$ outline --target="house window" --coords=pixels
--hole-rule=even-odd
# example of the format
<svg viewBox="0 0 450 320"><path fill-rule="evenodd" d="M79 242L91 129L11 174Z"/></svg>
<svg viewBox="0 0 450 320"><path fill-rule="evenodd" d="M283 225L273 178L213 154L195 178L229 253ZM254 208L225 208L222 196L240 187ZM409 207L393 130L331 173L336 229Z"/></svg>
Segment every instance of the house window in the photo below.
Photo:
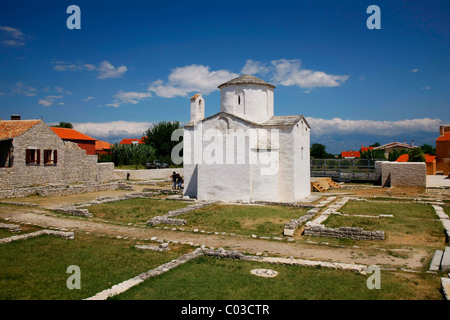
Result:
<svg viewBox="0 0 450 320"><path fill-rule="evenodd" d="M8 140L4 141L0 141L0 167L12 167L13 163L13 157L14 159L13 153L13 149L12 140Z"/></svg>
<svg viewBox="0 0 450 320"><path fill-rule="evenodd" d="M40 150L38 149L26 149L26 164L29 165L39 165L40 163Z"/></svg>
<svg viewBox="0 0 450 320"><path fill-rule="evenodd" d="M44 165L56 165L57 163L57 150L44 150Z"/></svg>

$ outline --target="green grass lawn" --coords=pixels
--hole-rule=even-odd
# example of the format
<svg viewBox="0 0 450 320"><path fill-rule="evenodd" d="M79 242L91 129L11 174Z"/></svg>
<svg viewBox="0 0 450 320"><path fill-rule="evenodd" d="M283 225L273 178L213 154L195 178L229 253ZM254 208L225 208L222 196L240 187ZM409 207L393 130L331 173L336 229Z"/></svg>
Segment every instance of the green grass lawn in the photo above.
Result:
<svg viewBox="0 0 450 320"><path fill-rule="evenodd" d="M201 209L177 216L177 218L188 220L187 227L196 228L207 231L235 233L241 235L248 235L255 234L259 236L282 236L284 225L292 219L296 219L305 214L307 210L302 208L294 208L282 206L263 206L241 205L225 205L215 204Z"/></svg>
<svg viewBox="0 0 450 320"><path fill-rule="evenodd" d="M325 227L336 228L344 226L353 227L359 227L368 230L385 230L385 244L405 245L422 247L441 248L445 240L444 230L441 222L437 220L437 217L431 205L416 204L410 203L385 203L381 204L373 202L358 202L350 201L339 211L344 214L355 215L355 214L374 215L389 214L395 217L372 218L332 215L324 222Z"/></svg>
<svg viewBox="0 0 450 320"><path fill-rule="evenodd" d="M94 217L112 221L113 222L122 222L140 224L145 224L145 222L153 217L166 214L170 211L186 207L191 203L172 200L142 199L137 197L137 199L133 199L90 206L86 208L94 215Z"/></svg>
<svg viewBox="0 0 450 320"><path fill-rule="evenodd" d="M442 300L439 277L428 274L411 274L396 272L381 271L381 289L369 290L366 285L368 277L354 272L321 268L279 265L205 257L200 257L159 276L152 278L120 295L115 298L126 300L154 299L169 300L216 300L302 300L306 299L327 300L429 299ZM250 270L256 268L267 268L280 272L276 278L262 278L250 274Z"/></svg>
<svg viewBox="0 0 450 320"><path fill-rule="evenodd" d="M173 250L162 253L134 248L135 241L80 234L76 233L74 240L66 240L50 236L42 236L26 240L13 242L0 245L0 300L57 299L84 299L112 286L165 263L192 249L179 246L179 250ZM66 281L71 274L67 274L67 268L71 265L76 265L80 267L81 273L81 289L69 290L66 285Z"/></svg>

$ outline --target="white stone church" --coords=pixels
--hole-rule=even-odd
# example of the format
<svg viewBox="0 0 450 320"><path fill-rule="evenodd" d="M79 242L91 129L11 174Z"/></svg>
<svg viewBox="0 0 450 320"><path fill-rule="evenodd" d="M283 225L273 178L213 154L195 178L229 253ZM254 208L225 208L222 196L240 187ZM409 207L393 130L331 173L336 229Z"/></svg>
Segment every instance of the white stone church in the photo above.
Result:
<svg viewBox="0 0 450 320"><path fill-rule="evenodd" d="M195 94L191 99L191 121L184 127L183 150L184 176L184 195L201 200L239 201L248 202L256 201L297 202L310 195L310 128L303 115L285 116L274 116L274 86L252 75L244 75L220 85L221 101L220 112L205 119L205 102L200 94Z"/></svg>

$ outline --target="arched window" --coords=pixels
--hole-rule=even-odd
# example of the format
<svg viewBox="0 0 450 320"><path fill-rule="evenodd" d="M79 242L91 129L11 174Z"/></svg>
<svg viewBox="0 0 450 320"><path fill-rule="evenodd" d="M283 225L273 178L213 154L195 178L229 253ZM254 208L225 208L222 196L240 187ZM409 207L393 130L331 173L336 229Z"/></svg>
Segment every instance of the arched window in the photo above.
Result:
<svg viewBox="0 0 450 320"><path fill-rule="evenodd" d="M235 112L237 114L245 114L244 95L244 94L243 90L237 90L235 93L236 97Z"/></svg>

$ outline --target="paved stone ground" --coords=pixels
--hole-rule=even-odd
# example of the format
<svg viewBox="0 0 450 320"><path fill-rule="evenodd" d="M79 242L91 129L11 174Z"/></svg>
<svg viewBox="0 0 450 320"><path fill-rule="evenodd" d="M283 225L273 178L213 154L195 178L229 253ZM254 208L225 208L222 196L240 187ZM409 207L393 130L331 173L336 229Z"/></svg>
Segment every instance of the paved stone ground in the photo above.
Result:
<svg viewBox="0 0 450 320"><path fill-rule="evenodd" d="M450 179L448 176L440 175L427 175L427 187L450 187Z"/></svg>

